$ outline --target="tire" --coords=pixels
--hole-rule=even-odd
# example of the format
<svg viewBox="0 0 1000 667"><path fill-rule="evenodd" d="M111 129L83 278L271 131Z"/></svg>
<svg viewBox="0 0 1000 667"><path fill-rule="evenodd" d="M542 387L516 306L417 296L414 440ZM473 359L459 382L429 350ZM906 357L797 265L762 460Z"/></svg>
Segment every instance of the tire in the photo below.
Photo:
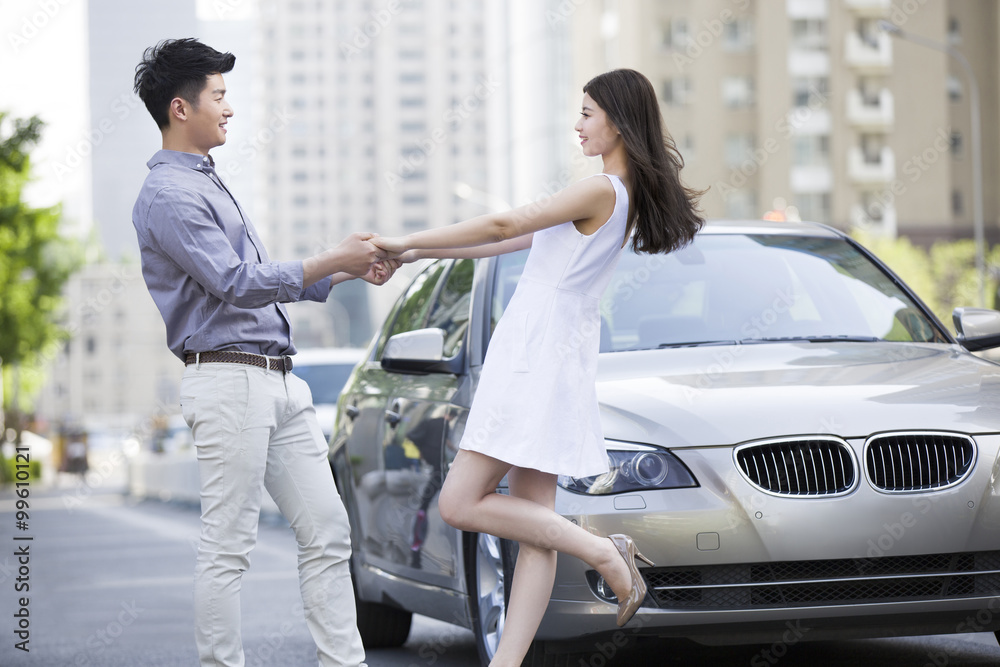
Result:
<svg viewBox="0 0 1000 667"><path fill-rule="evenodd" d="M398 608L378 603L361 600L357 593L356 574L353 555L350 561L351 576L357 613L357 625L365 649L388 648L395 648L403 645L408 637L412 620L412 613ZM339 495L344 498L344 489L340 486L335 462L331 460L331 467ZM352 508L344 503L350 520L352 535L356 534L354 527Z"/></svg>
<svg viewBox="0 0 1000 667"><path fill-rule="evenodd" d="M481 665L487 666L494 656L504 625L517 556L517 544L488 534L479 533L466 535L466 561L472 625ZM577 656L567 653L552 653L547 651L547 641L532 641L521 667L569 667L576 664L572 660Z"/></svg>
<svg viewBox="0 0 1000 667"><path fill-rule="evenodd" d="M395 648L403 645L409 635L413 613L382 604L362 601L356 598L357 610L357 624L365 649L388 648Z"/></svg>
<svg viewBox="0 0 1000 667"><path fill-rule="evenodd" d="M481 663L487 666L494 656L502 632L509 600L513 569L511 551L517 548L504 540L485 533L473 533L466 536L466 566L472 626Z"/></svg>

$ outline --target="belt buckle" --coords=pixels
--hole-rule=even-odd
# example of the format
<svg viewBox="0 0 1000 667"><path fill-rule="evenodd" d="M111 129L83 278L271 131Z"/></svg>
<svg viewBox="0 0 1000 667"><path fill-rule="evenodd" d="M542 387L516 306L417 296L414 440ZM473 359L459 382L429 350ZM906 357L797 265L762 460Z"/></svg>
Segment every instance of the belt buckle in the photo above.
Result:
<svg viewBox="0 0 1000 667"><path fill-rule="evenodd" d="M283 364L283 371L286 373L291 372L293 367L292 359L290 355L284 355L280 358L282 358Z"/></svg>

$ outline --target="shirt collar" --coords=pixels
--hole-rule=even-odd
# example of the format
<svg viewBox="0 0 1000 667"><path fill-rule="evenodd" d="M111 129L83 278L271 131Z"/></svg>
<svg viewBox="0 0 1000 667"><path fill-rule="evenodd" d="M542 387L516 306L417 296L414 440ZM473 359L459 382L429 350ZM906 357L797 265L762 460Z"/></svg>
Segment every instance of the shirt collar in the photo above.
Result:
<svg viewBox="0 0 1000 667"><path fill-rule="evenodd" d="M159 164L166 164L175 165L197 170L205 170L210 171L214 170L214 160L210 155L208 156L170 150L159 150L147 163L147 167L150 169Z"/></svg>

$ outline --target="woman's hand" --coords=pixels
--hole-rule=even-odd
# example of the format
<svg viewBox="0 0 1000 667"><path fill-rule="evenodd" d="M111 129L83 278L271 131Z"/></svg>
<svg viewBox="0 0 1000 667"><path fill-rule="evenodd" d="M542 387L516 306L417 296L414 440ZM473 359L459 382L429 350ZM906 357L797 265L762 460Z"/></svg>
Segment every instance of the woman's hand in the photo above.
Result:
<svg viewBox="0 0 1000 667"><path fill-rule="evenodd" d="M394 259L398 257L408 250L405 241L405 237L387 237L375 236L368 240L373 244L385 251L389 259Z"/></svg>
<svg viewBox="0 0 1000 667"><path fill-rule="evenodd" d="M409 250L404 252L394 259L401 264L406 264L418 261L423 258L417 250Z"/></svg>

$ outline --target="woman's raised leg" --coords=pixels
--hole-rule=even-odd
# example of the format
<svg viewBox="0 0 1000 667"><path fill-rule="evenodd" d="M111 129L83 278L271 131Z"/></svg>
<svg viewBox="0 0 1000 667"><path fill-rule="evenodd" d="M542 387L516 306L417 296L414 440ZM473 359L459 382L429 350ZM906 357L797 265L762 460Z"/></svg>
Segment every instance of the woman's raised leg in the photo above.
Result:
<svg viewBox="0 0 1000 667"><path fill-rule="evenodd" d="M557 514L552 508L526 498L495 493L496 485L512 467L506 463L477 452L460 450L448 473L439 498L439 511L446 522L461 530L486 533L543 549L559 551L579 558L600 573L621 600L628 596L632 583L628 566L612 542L606 538L595 535ZM535 482L527 482L527 488L532 488Z"/></svg>

